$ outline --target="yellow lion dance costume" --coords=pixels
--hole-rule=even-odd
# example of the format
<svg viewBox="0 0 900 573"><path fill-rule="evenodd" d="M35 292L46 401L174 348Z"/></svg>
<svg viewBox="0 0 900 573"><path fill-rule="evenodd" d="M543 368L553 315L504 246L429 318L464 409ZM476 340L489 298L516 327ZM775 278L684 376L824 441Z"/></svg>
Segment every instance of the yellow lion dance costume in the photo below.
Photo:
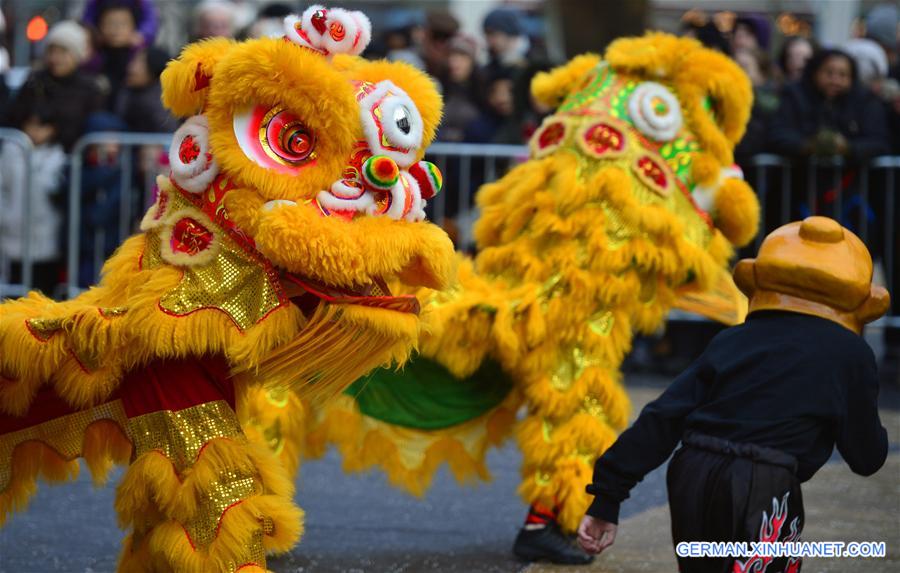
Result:
<svg viewBox="0 0 900 573"><path fill-rule="evenodd" d="M383 370L363 379L323 408L315 408L305 423L288 427L298 417L287 414L303 407L295 396L257 395L248 418L292 470L302 456L317 457L332 443L342 452L348 472L381 467L394 484L418 495L425 491L436 469L445 462L460 481L473 476L487 478L485 451L514 431L524 458L520 493L527 503L549 510L565 531L574 531L591 498L585 493L595 459L627 424L630 405L621 381L620 366L635 333L657 330L673 306L702 312L725 323L741 322L746 306L727 272L734 245L746 245L757 232L759 208L754 194L733 165L732 150L743 134L753 96L748 79L732 61L692 40L660 34L614 41L603 58L587 54L533 80L534 98L556 109L530 140L531 158L479 192L476 201L482 213L474 229L479 255L461 262L456 283L445 291L421 290L416 294L430 312L418 356L400 372ZM528 415L517 422L516 413L524 404Z"/></svg>
<svg viewBox="0 0 900 573"><path fill-rule="evenodd" d="M299 17L286 18L285 38L235 42L218 39L190 45L162 74L164 105L188 120L175 134L170 152L171 174L158 180L158 198L141 223L141 233L127 240L107 262L99 285L70 301L58 303L36 294L0 305L0 523L27 504L39 476L52 481L72 480L82 457L99 483L113 463L130 463L116 494L116 508L121 526L129 531L120 559L120 571L265 571L267 551L286 551L300 538L303 513L292 503L293 482L267 448L246 438L237 417L253 387L264 380L281 389L305 383L319 396L339 391L374 367L403 361L419 335L419 302L411 295L392 296L386 282L441 289L452 274L452 245L442 230L423 221L425 200L440 189L440 173L421 159L439 121L442 103L430 79L406 65L358 59L371 35L369 21L360 13L314 6Z"/></svg>

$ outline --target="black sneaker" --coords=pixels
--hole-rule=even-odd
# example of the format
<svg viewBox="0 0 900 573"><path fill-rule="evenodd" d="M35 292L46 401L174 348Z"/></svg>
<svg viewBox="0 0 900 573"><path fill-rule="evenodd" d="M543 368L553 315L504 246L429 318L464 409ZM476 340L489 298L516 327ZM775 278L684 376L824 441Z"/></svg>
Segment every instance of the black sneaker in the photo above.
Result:
<svg viewBox="0 0 900 573"><path fill-rule="evenodd" d="M566 536L555 522L550 522L544 527L536 529L521 529L518 534L513 547L513 553L520 559L530 562L543 560L558 564L575 565L585 565L591 563L595 557L588 554L576 545L573 538Z"/></svg>

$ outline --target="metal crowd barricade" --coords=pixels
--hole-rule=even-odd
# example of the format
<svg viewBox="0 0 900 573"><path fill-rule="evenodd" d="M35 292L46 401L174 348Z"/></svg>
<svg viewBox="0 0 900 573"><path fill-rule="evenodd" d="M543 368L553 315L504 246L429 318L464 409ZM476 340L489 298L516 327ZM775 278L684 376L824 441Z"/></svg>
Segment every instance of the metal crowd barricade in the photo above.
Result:
<svg viewBox="0 0 900 573"><path fill-rule="evenodd" d="M878 157L861 168L849 165L839 158L822 158L799 164L780 156L764 154L755 156L744 166L745 176L758 195L762 214L760 232L750 250L755 252L766 232L784 223L812 213L835 217L850 225L873 250L889 289L900 283L900 266L896 260L897 200L897 183L900 176L900 157ZM528 147L518 145L490 145L440 142L429 147L426 157L437 165L444 175L445 189L431 201L428 210L429 217L441 226L454 219L458 229L457 242L461 249L473 248L471 228L477 215L473 200L478 185L496 180L510 168L528 158ZM144 145L170 145L171 134L110 133L89 134L76 143L71 160L68 259L68 295L73 296L79 292L78 277L82 220L81 197L84 152L91 145L114 142L125 150L119 154L122 188L130 190L133 184L132 149ZM116 234L123 241L132 231L134 208L131 192L122 194ZM880 320L878 324L900 327L900 294L896 294L893 314ZM143 202L148 203L153 181L145 181ZM857 209L849 216L845 210L849 200L856 201ZM802 173L806 173L805 188L794 188ZM827 190L828 204L822 202L823 190ZM846 176L853 174L852 184L848 186ZM93 255L102 263L102 252ZM0 141L6 132L0 130ZM686 318L677 313L673 318Z"/></svg>
<svg viewBox="0 0 900 573"><path fill-rule="evenodd" d="M23 183L24 189L21 215L23 237L21 242L22 248L20 264L21 265L20 278L16 283L12 283L11 268L11 262L4 249L0 248L0 300L7 297L26 295L32 284L33 263L30 242L30 223L32 219L32 173L33 145L30 138L20 130L8 128L0 128L0 145L14 145L22 149L25 162L24 178ZM8 207L2 204L4 194L0 191L0 213ZM9 176L0 172L0 177Z"/></svg>
<svg viewBox="0 0 900 573"><path fill-rule="evenodd" d="M895 294L900 283L900 268L896 260L898 190L897 183L900 176L900 156L885 156L872 159L861 165L850 164L840 157L815 157L803 162L792 161L780 156L765 154L755 156L744 166L746 178L756 192L760 203L761 215L760 230L754 242L753 252L757 250L766 233L783 224L813 214L832 217L853 230L870 249L880 269L884 284L895 296L891 313L873 325L900 327L900 295Z"/></svg>
<svg viewBox="0 0 900 573"><path fill-rule="evenodd" d="M120 170L119 179L120 183L119 214L115 231L119 244L133 232L133 219L135 211L133 187L134 167L134 150L142 146L159 145L168 150L173 134L158 133L96 132L84 136L77 141L73 148L70 159L68 235L67 254L67 293L70 298L75 296L82 290L78 284L80 264L82 221L82 183L84 168L84 155L91 145L117 145L121 150L117 155L117 165ZM101 234L101 240L95 240L95 248L93 254L93 269L98 273L105 257L102 247L102 234L112 229L94 229ZM148 203L154 182L145 178L140 196L145 204L137 209L138 214Z"/></svg>
<svg viewBox="0 0 900 573"><path fill-rule="evenodd" d="M528 147L523 145L481 144L436 142L429 147L426 158L436 164L444 176L444 189L431 202L428 209L429 218L442 227L447 223L448 206L454 207L455 218L459 223L459 235L456 239L459 249L473 249L472 225L476 217L476 211L473 204L473 196L478 184L494 181L503 175L509 167L528 158Z"/></svg>

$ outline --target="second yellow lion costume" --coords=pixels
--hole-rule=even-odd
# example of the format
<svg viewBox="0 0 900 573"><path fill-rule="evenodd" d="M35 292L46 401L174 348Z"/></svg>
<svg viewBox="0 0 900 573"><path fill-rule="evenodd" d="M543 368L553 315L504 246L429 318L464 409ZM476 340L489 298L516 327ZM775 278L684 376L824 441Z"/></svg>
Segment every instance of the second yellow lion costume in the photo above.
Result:
<svg viewBox="0 0 900 573"><path fill-rule="evenodd" d="M583 488L590 481L593 462L627 424L630 403L621 382L620 366L635 333L657 330L673 306L702 311L724 322L739 323L746 308L727 272L734 245L745 245L757 232L759 208L754 194L733 165L732 151L748 119L752 95L748 79L732 61L692 40L660 34L614 41L602 59L588 54L534 80L532 96L556 109L531 139L531 158L479 192L476 200L482 213L475 227L478 257L461 261L456 283L446 291L419 291L429 325L416 357L402 372L382 371L357 383L332 403L308 413L310 421L292 429L277 421L293 408L285 396L259 396L254 419L290 467L303 455L318 457L330 443L341 451L348 471L382 467L394 484L418 494L426 489L436 468L445 462L459 479L489 476L484 461L486 450L514 432L524 456L520 494L529 503L559 508L558 520L568 532L575 529L590 500ZM517 422L516 413L524 404L528 415Z"/></svg>

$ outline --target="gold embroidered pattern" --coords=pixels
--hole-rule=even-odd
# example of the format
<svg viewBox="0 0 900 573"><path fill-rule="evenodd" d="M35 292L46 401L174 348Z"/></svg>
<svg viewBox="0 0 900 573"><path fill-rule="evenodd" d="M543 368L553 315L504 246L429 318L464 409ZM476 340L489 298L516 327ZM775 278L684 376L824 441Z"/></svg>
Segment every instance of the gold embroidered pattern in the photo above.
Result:
<svg viewBox="0 0 900 573"><path fill-rule="evenodd" d="M25 321L28 329L35 337L44 342L50 339L55 333L63 329L63 318L30 318Z"/></svg>
<svg viewBox="0 0 900 573"><path fill-rule="evenodd" d="M596 396L590 395L585 396L581 410L582 411L596 418L604 423L609 423L601 402Z"/></svg>
<svg viewBox="0 0 900 573"><path fill-rule="evenodd" d="M219 522L226 510L246 499L261 493L261 487L253 475L247 475L235 470L226 470L221 472L216 481L204 492L203 497L198 504L197 512L194 518L184 525L187 532L194 546L200 549L205 549L214 541L218 533ZM260 524L260 535L262 532L262 524Z"/></svg>
<svg viewBox="0 0 900 573"><path fill-rule="evenodd" d="M596 334L602 336L608 336L612 331L615 320L612 311L600 311L591 316L588 323L589 328Z"/></svg>
<svg viewBox="0 0 900 573"><path fill-rule="evenodd" d="M557 366L550 379L551 386L555 389L562 392L567 391L575 381L579 379L587 368L598 364L599 360L586 357L583 350L577 346L572 348L570 354L564 354L562 359L558 362Z"/></svg>
<svg viewBox="0 0 900 573"><path fill-rule="evenodd" d="M122 316L126 314L129 308L122 306L118 307L99 307L98 310L101 315L105 318L109 319Z"/></svg>

